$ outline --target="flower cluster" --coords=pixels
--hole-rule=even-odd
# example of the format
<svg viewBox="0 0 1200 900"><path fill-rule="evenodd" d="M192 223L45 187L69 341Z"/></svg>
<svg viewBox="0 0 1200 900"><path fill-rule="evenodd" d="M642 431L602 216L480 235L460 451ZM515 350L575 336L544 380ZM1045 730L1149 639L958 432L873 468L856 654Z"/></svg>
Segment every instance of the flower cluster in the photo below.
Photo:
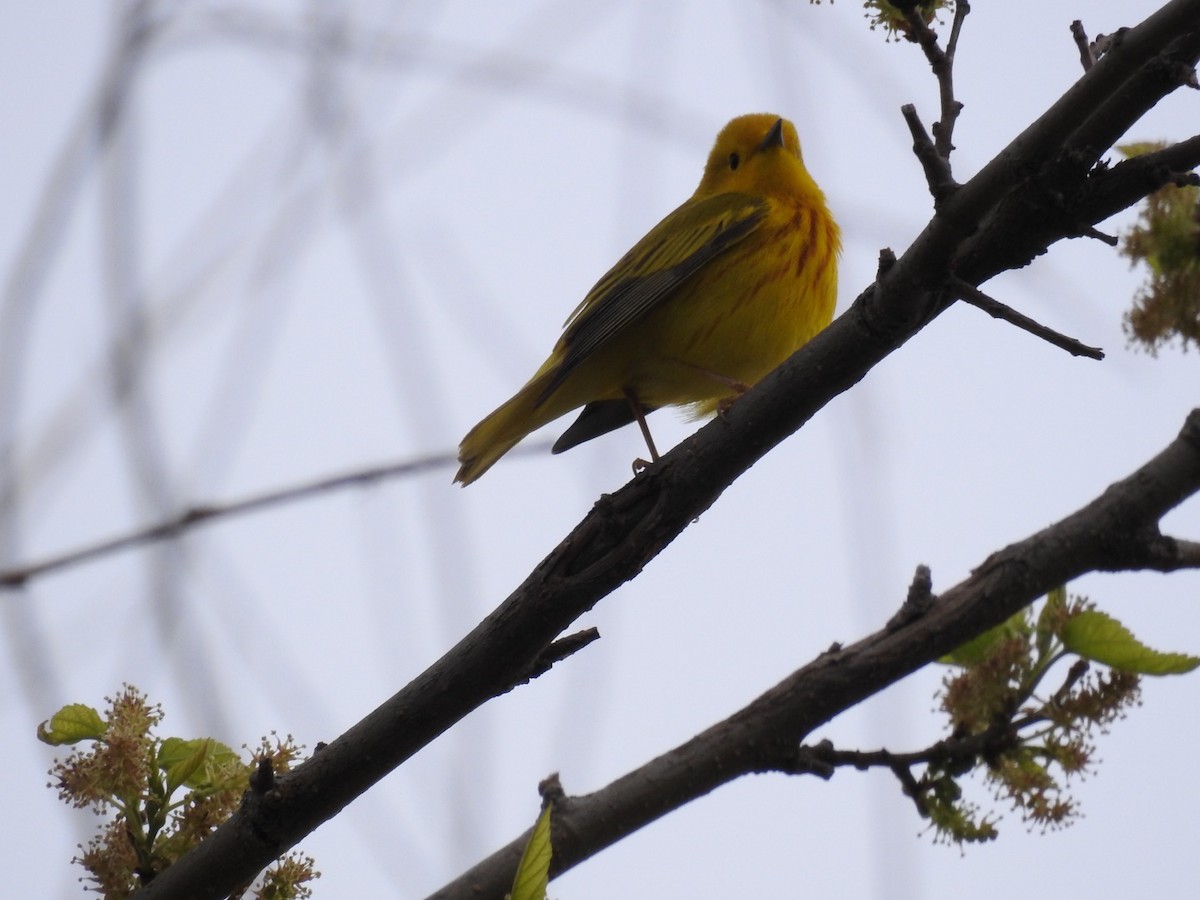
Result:
<svg viewBox="0 0 1200 900"><path fill-rule="evenodd" d="M38 738L51 745L89 745L55 761L50 773L61 800L79 808L90 808L98 815L111 817L74 860L86 870L90 888L109 900L127 897L176 861L233 814L249 784L250 772L267 760L275 773L287 772L301 751L290 736L264 738L248 764L227 746L213 739L158 738L153 732L163 719L163 710L135 688L126 684L116 697L107 698L106 715L80 703L64 707L38 729ZM260 900L288 900L312 896L307 884L318 876L311 858L291 853L265 871L255 895Z"/></svg>

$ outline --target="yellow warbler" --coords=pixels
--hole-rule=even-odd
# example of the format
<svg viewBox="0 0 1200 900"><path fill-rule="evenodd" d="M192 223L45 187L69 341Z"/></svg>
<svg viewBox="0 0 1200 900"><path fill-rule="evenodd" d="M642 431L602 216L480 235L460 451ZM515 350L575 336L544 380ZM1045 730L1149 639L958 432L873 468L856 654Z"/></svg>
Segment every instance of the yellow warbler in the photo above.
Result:
<svg viewBox="0 0 1200 900"><path fill-rule="evenodd" d="M821 192L803 165L798 137L792 123L775 115L753 114L732 119L718 135L696 192L641 239L591 290L569 318L549 358L521 390L472 429L461 442L456 482L471 484L527 434L581 406L584 410L553 447L555 453L637 420L655 460L658 456L643 417L661 406L690 405L695 416L711 414L768 373L830 322L835 306L840 233Z"/></svg>

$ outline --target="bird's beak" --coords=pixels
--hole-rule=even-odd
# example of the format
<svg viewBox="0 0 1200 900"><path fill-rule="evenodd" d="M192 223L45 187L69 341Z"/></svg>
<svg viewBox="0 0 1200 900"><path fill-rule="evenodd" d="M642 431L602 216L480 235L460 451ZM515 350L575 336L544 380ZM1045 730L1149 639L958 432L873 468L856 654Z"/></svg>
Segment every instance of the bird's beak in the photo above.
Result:
<svg viewBox="0 0 1200 900"><path fill-rule="evenodd" d="M760 143L756 149L760 151L772 148L778 148L783 147L784 143L783 134L783 124L784 120L780 118L775 123Z"/></svg>

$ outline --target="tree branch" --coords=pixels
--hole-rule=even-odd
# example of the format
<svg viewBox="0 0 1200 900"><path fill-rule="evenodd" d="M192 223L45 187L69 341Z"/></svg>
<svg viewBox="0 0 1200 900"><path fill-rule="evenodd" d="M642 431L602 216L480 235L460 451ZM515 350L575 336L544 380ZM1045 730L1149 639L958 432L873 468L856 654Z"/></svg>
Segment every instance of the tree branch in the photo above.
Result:
<svg viewBox="0 0 1200 900"><path fill-rule="evenodd" d="M328 476L222 503L196 504L167 520L42 559L0 570L0 588L20 587L34 578L140 546L177 538L198 526L311 498L327 493L352 488L365 488L387 480L414 475L437 469L450 469L458 465L455 453L439 453L400 462L371 467L335 476ZM548 442L536 442L514 448L512 455L526 455L545 452L550 448Z"/></svg>
<svg viewBox="0 0 1200 900"><path fill-rule="evenodd" d="M1105 357L1102 349L1088 346L1073 338L1068 337L1045 326L987 295L974 286L960 279L954 278L951 282L951 287L963 301L1036 336L1075 355L1101 360Z"/></svg>
<svg viewBox="0 0 1200 900"><path fill-rule="evenodd" d="M1086 73L1097 61L1081 20L1074 20L1071 24L1070 29L1072 36L1080 55L1081 66Z"/></svg>
<svg viewBox="0 0 1200 900"><path fill-rule="evenodd" d="M941 71L934 69L938 77L941 112L940 120L934 124L933 129L939 154L948 162L954 147L952 140L954 128L963 105L955 96L953 77L953 71L958 42L965 19L970 12L969 0L957 0L950 34L944 54L945 64Z"/></svg>
<svg viewBox="0 0 1200 900"><path fill-rule="evenodd" d="M1200 178L1191 170L1200 165L1200 134L1162 149L1124 160L1109 168L1094 171L1088 180L1088 194L1081 201L1079 212L1086 218L1097 221L1128 207L1168 184L1182 185L1200 183Z"/></svg>
<svg viewBox="0 0 1200 900"><path fill-rule="evenodd" d="M574 654L600 638L598 629L591 627L555 640L532 662L528 671L514 687L528 682L543 674L556 664Z"/></svg>
<svg viewBox="0 0 1200 900"><path fill-rule="evenodd" d="M925 128L912 104L906 104L900 108L913 140L913 150L924 171L928 188L934 200L935 209L957 189L958 185L954 180L949 162L938 150Z"/></svg>
<svg viewBox="0 0 1200 900"><path fill-rule="evenodd" d="M956 51L963 24L970 11L970 4L965 0L956 3L950 35L944 52L938 45L936 33L926 24L919 6L913 2L900 7L908 25L908 36L921 47L938 82L940 106L940 119L933 124L934 139L930 139L912 104L905 104L902 111L914 139L914 149L925 171L928 184L935 200L935 205L949 195L957 185L953 179L950 156L954 148L952 140L955 124L964 105L955 98L953 83L953 69Z"/></svg>

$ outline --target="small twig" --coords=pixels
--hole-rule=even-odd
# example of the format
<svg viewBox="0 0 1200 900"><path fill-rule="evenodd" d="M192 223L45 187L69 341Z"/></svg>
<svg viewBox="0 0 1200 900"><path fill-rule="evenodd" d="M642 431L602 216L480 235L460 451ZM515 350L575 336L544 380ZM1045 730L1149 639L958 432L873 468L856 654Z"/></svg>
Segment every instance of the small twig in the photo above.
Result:
<svg viewBox="0 0 1200 900"><path fill-rule="evenodd" d="M1142 548L1145 567L1152 570L1173 571L1183 568L1200 568L1200 542L1175 538L1159 534L1156 539L1144 543Z"/></svg>
<svg viewBox="0 0 1200 900"><path fill-rule="evenodd" d="M1081 237L1086 237L1098 240L1110 246L1115 247L1119 245L1120 241L1115 235L1111 235L1100 231L1093 226L1088 225L1078 229L1076 236Z"/></svg>
<svg viewBox="0 0 1200 900"><path fill-rule="evenodd" d="M1088 660L1081 658L1073 663L1069 669L1063 683L1050 699L1049 705L1059 707L1068 699L1074 686L1086 675L1090 668Z"/></svg>
<svg viewBox="0 0 1200 900"><path fill-rule="evenodd" d="M787 774L817 774L840 767L853 767L860 771L882 767L892 769L899 767L909 769L914 766L934 763L951 764L973 759L1002 742L1006 747L1011 742L1014 729L1007 720L978 733L962 737L944 738L922 750L905 753L897 753L884 749L869 751L837 750L830 741L824 740L816 745L803 745L797 748L787 762L776 769Z"/></svg>
<svg viewBox="0 0 1200 900"><path fill-rule="evenodd" d="M786 769L786 774L812 774L828 781L836 771L836 764L830 760L830 756L835 755L836 752L831 741L824 739L814 746L801 745L795 751L791 766Z"/></svg>
<svg viewBox="0 0 1200 900"><path fill-rule="evenodd" d="M582 649L601 637L597 628L592 627L572 634L554 641L531 663L525 675L513 684L513 687L529 682L539 677L559 662Z"/></svg>
<svg viewBox="0 0 1200 900"><path fill-rule="evenodd" d="M178 537L200 524L244 514L346 488L371 486L377 482L449 467L457 463L453 453L440 453L392 464L388 464L290 486L222 504L196 504L168 520L35 562L0 570L0 589L22 586L32 578L139 546ZM545 452L549 448L544 442L516 448L522 454Z"/></svg>
<svg viewBox="0 0 1200 900"><path fill-rule="evenodd" d="M256 794L263 795L274 789L276 784L276 776L271 757L266 754L258 758L256 767L249 777L249 786Z"/></svg>
<svg viewBox="0 0 1200 900"><path fill-rule="evenodd" d="M950 36L947 42L946 54L952 64L956 53L958 41L961 33L963 23L970 12L970 4L965 0L960 0L956 3L954 19L952 23Z"/></svg>
<svg viewBox="0 0 1200 900"><path fill-rule="evenodd" d="M954 181L949 162L940 154L925 128L912 104L906 104L900 108L913 140L913 150L924 171L928 187L935 203L935 208L955 191L959 185Z"/></svg>
<svg viewBox="0 0 1200 900"><path fill-rule="evenodd" d="M939 70L948 64L947 55L938 45L936 33L930 28L923 16L918 3L907 3L905 4L896 4L904 16L909 29L907 33L909 40L918 43L935 73L939 75Z"/></svg>
<svg viewBox="0 0 1200 900"><path fill-rule="evenodd" d="M931 570L927 565L922 564L917 566L905 600L900 609L888 622L885 628L889 631L893 631L906 625L926 612L936 599L932 591L932 583Z"/></svg>
<svg viewBox="0 0 1200 900"><path fill-rule="evenodd" d="M954 97L953 72L956 50L963 23L971 8L967 0L958 0L950 33L945 52L945 65L943 71L934 70L939 83L941 110L941 118L933 125L933 132L939 153L948 161L954 147L952 140L955 125L964 105Z"/></svg>
<svg viewBox="0 0 1200 900"><path fill-rule="evenodd" d="M1096 60L1081 20L1074 20L1069 27L1080 55L1081 64L1085 72L1091 69Z"/></svg>
<svg viewBox="0 0 1200 900"><path fill-rule="evenodd" d="M942 739L924 750L907 753L894 753L885 749L870 751L838 751L827 738L815 745L798 747L777 770L787 774L812 774L829 781L838 767L852 766L861 772L871 768L887 768L898 778L905 794L911 798L922 816L928 815L923 795L929 788L914 776L912 770L916 766L937 764L949 769L961 764L973 765L977 760L1002 752L1013 744L1018 730L1012 722L1004 721L976 734Z"/></svg>
<svg viewBox="0 0 1200 900"><path fill-rule="evenodd" d="M970 11L970 3L962 0L956 4L950 37L944 52L938 44L937 34L927 24L917 4L906 5L901 9L909 28L908 37L920 45L939 84L941 116L932 128L937 150L949 169L949 157L954 148L952 141L954 126L963 105L954 97L953 76L954 56L964 20Z"/></svg>
<svg viewBox="0 0 1200 900"><path fill-rule="evenodd" d="M897 260L895 253L891 248L885 247L880 250L878 259L876 275L876 282L880 281L895 264Z"/></svg>
<svg viewBox="0 0 1200 900"><path fill-rule="evenodd" d="M896 762L889 767L901 784L903 793L914 801L919 815L923 817L928 817L928 808L925 802L920 784L913 774L909 766Z"/></svg>
<svg viewBox="0 0 1200 900"><path fill-rule="evenodd" d="M541 781L537 787L539 795L542 799L543 803L556 804L566 799L565 791L562 785L559 773L556 772L551 774Z"/></svg>
<svg viewBox="0 0 1200 900"><path fill-rule="evenodd" d="M1082 356L1101 361L1105 355L1102 349L1086 345L1076 339L1068 337L1045 326L985 294L974 286L956 277L951 277L949 287L962 300L986 312L993 317L1001 319L1046 341L1065 350L1075 356Z"/></svg>
<svg viewBox="0 0 1200 900"><path fill-rule="evenodd" d="M906 597L905 604L927 605L933 598L932 587L932 577L930 568L924 564L919 564L916 569Z"/></svg>

